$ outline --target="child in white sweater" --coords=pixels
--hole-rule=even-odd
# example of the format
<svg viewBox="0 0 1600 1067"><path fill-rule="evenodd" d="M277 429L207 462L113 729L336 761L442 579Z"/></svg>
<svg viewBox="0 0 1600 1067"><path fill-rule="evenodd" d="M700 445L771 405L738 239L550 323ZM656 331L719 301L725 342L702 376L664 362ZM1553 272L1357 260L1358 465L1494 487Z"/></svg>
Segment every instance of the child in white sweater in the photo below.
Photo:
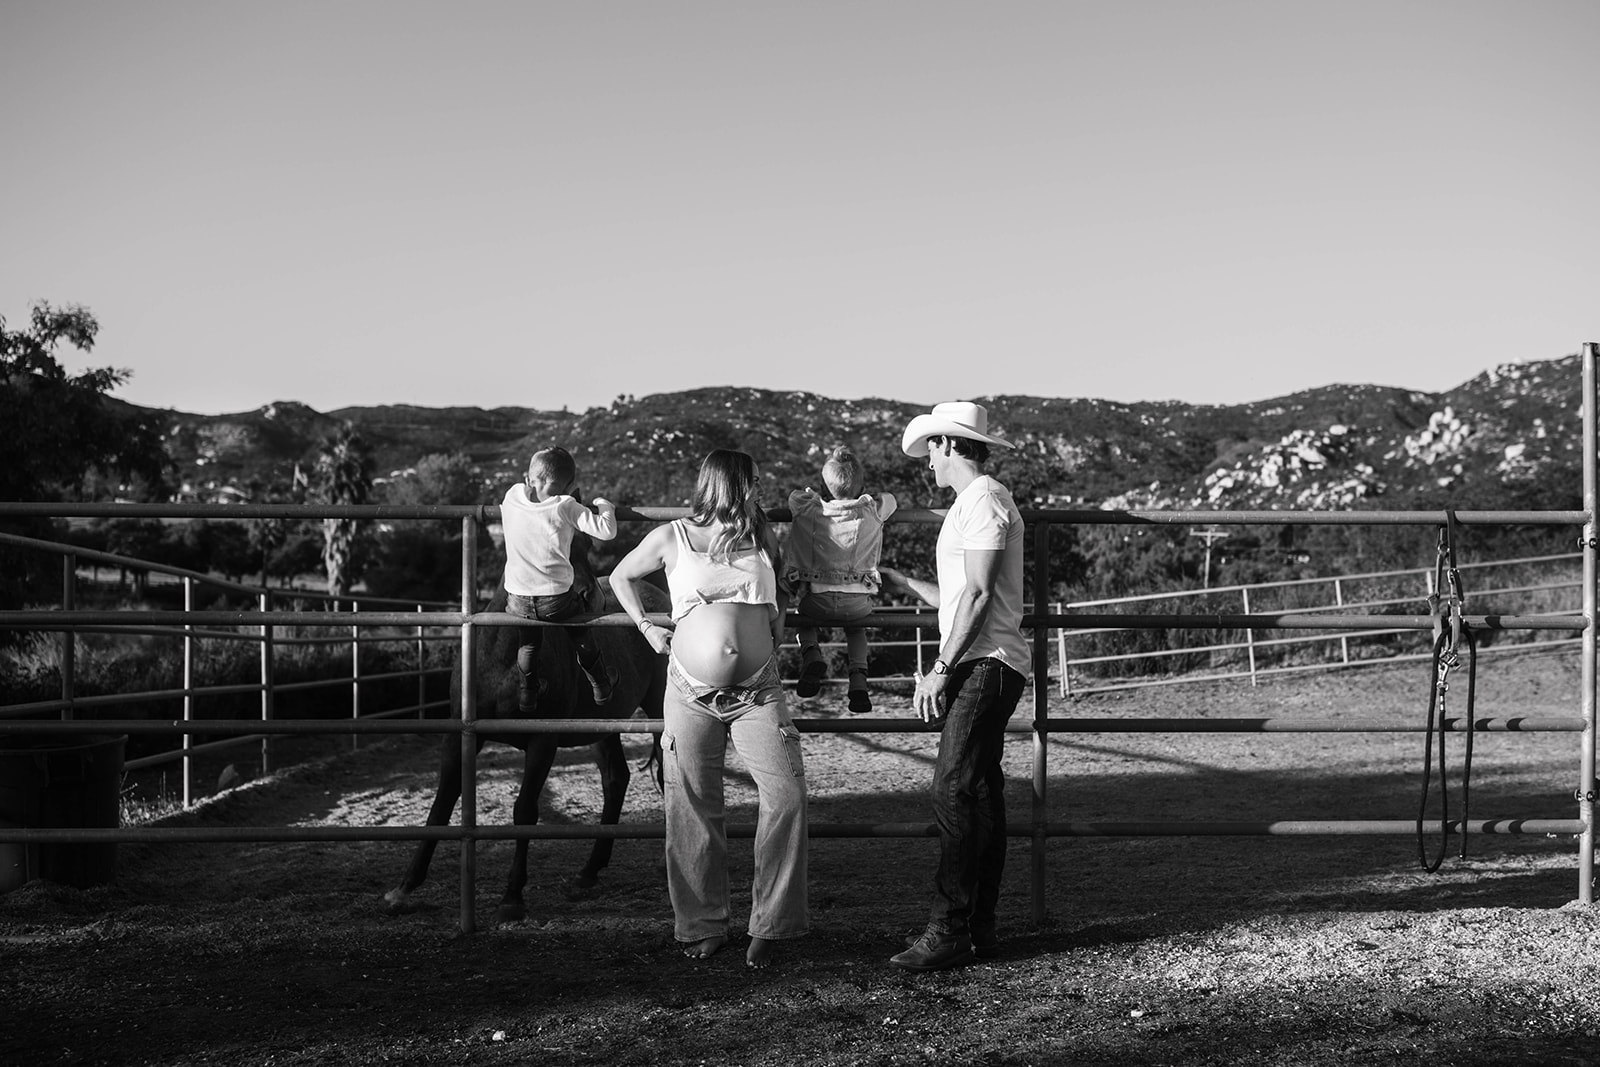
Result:
<svg viewBox="0 0 1600 1067"><path fill-rule="evenodd" d="M595 498L592 511L575 498L576 464L564 448L552 447L533 454L524 482L510 487L501 505L506 557L504 584L508 595L507 612L523 618L558 621L594 608L589 601L599 591L585 572L580 578L571 561L571 543L577 531L599 540L612 540L618 532L614 504L603 498ZM565 627L576 648L578 662L589 681L595 705L610 701L616 670L605 666L588 627ZM537 703L537 662L543 636L543 627L525 627L517 658L519 677L519 714L532 715Z"/></svg>

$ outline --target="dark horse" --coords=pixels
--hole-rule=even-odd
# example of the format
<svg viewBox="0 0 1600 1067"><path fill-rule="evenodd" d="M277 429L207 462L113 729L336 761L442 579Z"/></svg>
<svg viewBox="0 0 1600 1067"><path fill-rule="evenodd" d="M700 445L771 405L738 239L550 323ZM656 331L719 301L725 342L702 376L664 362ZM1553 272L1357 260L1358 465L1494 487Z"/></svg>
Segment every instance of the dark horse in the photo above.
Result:
<svg viewBox="0 0 1600 1067"><path fill-rule="evenodd" d="M546 629L539 660L539 695L536 717L551 719L630 718L638 708L646 718L660 719L666 675L665 662L633 627L611 626L593 628L606 663L619 672L612 699L599 709L593 703L589 684L577 666L573 646L560 626ZM488 739L526 749L523 779L514 808L515 825L537 824L539 799L559 747L592 746L601 777L603 793L601 824L617 824L630 774L619 733L594 734L504 734L478 737L479 750ZM513 626L480 626L476 660L479 720L517 717L518 678L515 665L520 632ZM429 827L447 824L461 796L461 745L458 736L449 733L442 743L438 790L427 819ZM518 838L508 884L496 915L503 921L515 921L526 916L523 894L527 876L528 838ZM409 894L424 882L437 842L421 841L400 885L384 896L391 910L406 910ZM613 839L596 839L588 861L572 881L569 893L592 888L612 855ZM665 594L651 587L642 588L647 611L664 611L670 605ZM459 718L462 674L459 662L450 685L451 704ZM599 580L607 612L621 611L605 578ZM502 588L486 610L503 612L506 599Z"/></svg>

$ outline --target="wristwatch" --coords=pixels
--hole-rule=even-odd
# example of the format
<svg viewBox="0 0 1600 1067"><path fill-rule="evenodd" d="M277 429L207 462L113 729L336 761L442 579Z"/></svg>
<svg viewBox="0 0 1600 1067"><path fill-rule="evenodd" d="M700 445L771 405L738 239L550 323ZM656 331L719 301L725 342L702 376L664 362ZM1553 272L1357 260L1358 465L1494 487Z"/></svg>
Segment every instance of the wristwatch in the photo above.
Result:
<svg viewBox="0 0 1600 1067"><path fill-rule="evenodd" d="M950 666L943 659L936 659L929 670L933 674L941 675L948 674L950 670Z"/></svg>

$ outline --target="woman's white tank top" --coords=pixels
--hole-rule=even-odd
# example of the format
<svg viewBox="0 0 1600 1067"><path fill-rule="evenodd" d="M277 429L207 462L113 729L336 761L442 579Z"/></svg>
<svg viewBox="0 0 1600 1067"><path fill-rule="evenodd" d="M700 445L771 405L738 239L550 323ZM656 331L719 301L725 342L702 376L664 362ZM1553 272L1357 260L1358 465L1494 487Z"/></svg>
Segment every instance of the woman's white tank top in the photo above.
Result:
<svg viewBox="0 0 1600 1067"><path fill-rule="evenodd" d="M765 548L736 549L727 562L716 560L709 553L697 551L689 542L684 519L672 522L677 546L677 560L667 576L672 605L671 616L674 621L680 620L696 606L715 603L764 604L776 609L777 597L775 568Z"/></svg>

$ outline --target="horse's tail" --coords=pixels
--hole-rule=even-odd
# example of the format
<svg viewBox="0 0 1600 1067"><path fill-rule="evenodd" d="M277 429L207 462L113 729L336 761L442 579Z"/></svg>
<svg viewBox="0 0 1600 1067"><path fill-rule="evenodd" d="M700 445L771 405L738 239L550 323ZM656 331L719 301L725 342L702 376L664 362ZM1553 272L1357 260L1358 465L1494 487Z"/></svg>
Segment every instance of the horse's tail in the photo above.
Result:
<svg viewBox="0 0 1600 1067"><path fill-rule="evenodd" d="M650 779L657 789L659 795L664 796L664 775L663 752L660 735L654 735L650 752L647 756L635 769L640 772L649 774Z"/></svg>
<svg viewBox="0 0 1600 1067"><path fill-rule="evenodd" d="M639 708L635 715L642 718L659 719L663 717L663 707L667 681L667 658L658 656L654 661L649 684ZM648 772L660 795L664 795L664 767L661 737L660 733L653 733L650 753L636 769L641 772Z"/></svg>

